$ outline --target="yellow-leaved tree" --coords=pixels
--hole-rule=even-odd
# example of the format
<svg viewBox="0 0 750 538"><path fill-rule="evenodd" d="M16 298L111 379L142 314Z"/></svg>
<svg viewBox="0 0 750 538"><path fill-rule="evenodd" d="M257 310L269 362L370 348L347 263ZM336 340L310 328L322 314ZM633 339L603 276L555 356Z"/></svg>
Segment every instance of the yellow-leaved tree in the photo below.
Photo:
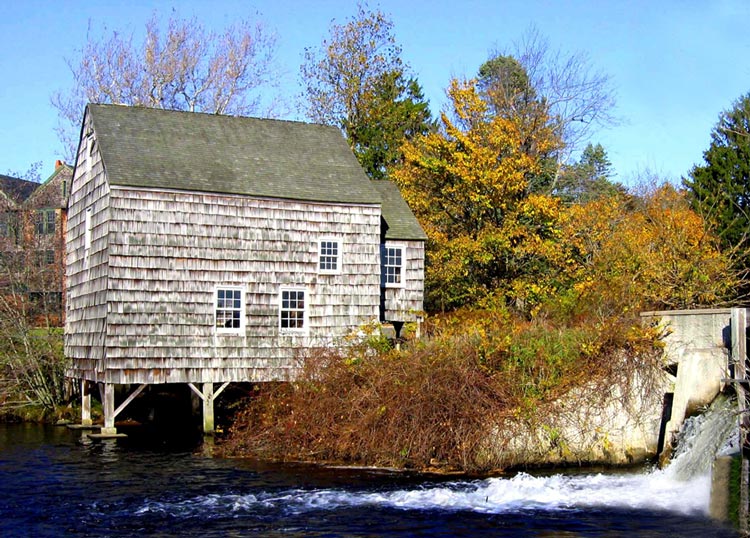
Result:
<svg viewBox="0 0 750 538"><path fill-rule="evenodd" d="M567 316L573 313L583 316L593 314L601 318L607 318L645 309L683 309L726 304L733 296L743 275L733 270L730 254L721 251L719 242L704 219L690 208L684 193L667 184L653 188L639 197L613 196L600 198L584 204L575 204L567 208L560 221L564 238L565 264L561 266L559 281L565 282L566 291L557 297L558 307L567 303Z"/></svg>
<svg viewBox="0 0 750 538"><path fill-rule="evenodd" d="M547 153L559 143L550 128L539 128L534 135L534 153L530 152L519 121L493 113L478 91L474 80L464 81L452 80L448 92L453 106L453 119L443 112L440 131L418 137L403 146L404 163L390 174L428 235L426 289L427 309L444 310L478 303L496 296L504 301L547 293L533 275L543 270L558 253L560 201L550 195L530 194L529 183L541 169L538 155Z"/></svg>

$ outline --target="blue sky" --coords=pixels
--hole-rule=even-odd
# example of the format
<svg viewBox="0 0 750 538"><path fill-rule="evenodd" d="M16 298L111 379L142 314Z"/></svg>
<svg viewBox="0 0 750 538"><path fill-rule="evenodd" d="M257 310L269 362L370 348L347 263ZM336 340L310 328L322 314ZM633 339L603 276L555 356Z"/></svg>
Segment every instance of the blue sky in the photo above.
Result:
<svg viewBox="0 0 750 538"><path fill-rule="evenodd" d="M592 141L604 144L620 180L630 184L637 175L649 171L676 182L701 160L719 113L750 90L750 34L746 28L750 15L750 0L663 1L441 0L383 0L368 4L389 14L395 23L395 35L435 114L445 103L445 89L452 76L472 76L491 51L508 49L532 24L556 48L571 52L584 51L594 66L612 77L617 96L618 125L596 133ZM52 92L69 88L73 81L67 63L85 43L88 27L139 33L154 10L165 17L174 10L182 18L196 17L209 28L221 29L237 18L261 18L279 37L278 63L286 73L283 89L291 101L299 92L298 72L305 46L317 46L327 34L331 20L344 21L356 11L356 3L335 0L299 1L84 1L0 0L0 119L0 172L27 170L32 162L43 161L42 177L50 174L62 148L54 132L58 112L49 104Z"/></svg>

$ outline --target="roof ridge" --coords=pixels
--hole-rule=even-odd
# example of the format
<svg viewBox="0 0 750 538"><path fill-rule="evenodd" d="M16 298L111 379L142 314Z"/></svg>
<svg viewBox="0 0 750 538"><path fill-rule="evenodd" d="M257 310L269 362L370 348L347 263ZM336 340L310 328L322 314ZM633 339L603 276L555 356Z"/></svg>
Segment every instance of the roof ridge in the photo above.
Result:
<svg viewBox="0 0 750 538"><path fill-rule="evenodd" d="M315 127L333 128L340 130L336 125L283 118L276 118L235 114L214 113L203 111L193 111L177 109L152 107L143 105L132 105L109 103L88 103L88 107L101 107L153 111L158 113L177 114L181 114L197 116L225 118L237 118L237 119L286 123Z"/></svg>

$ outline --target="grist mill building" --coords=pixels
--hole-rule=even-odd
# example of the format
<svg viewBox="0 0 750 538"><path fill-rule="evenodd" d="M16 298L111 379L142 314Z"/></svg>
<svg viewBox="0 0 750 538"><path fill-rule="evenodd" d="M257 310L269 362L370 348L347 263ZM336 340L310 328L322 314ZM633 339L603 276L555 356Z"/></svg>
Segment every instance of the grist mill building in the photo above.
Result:
<svg viewBox="0 0 750 538"><path fill-rule="evenodd" d="M102 434L115 434L114 417L149 384L187 384L203 401L204 431L213 430L213 399L230 382L260 382L293 379L305 349L336 345L339 340L372 320L392 323L397 330L422 310L425 235L393 183L368 179L337 128L303 123L109 105L89 105L85 111L69 201L67 236L67 292L65 353L73 361L69 376L82 381L84 423L90 423L90 389L98 383L102 396L105 422Z"/></svg>

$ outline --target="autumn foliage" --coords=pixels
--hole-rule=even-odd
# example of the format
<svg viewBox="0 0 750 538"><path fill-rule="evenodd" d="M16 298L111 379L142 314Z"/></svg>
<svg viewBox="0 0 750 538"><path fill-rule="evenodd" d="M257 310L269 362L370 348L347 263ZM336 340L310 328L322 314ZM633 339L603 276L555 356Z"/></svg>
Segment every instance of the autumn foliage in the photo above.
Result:
<svg viewBox="0 0 750 538"><path fill-rule="evenodd" d="M631 194L622 189L605 189L577 201L554 196L554 189L539 189L538 175L550 172L543 160L561 144L542 115L529 140L527 125L511 115L494 114L471 81L453 81L449 89L454 115L442 114L442 130L418 136L403 145L404 162L390 174L428 235L426 277L427 334L398 350L389 349L379 337L339 351L323 350L305 358L296 383L263 387L238 419L223 447L227 453L279 459L326 461L425 469L485 471L514 464L488 444L503 445L522 424L526 431L543 428L556 405L586 406L615 387L628 394L634 379L641 380L637 390L649 390L649 381L661 378L659 331L641 324L639 311L726 304L742 279L704 220L688 206L684 193L665 183Z"/></svg>
<svg viewBox="0 0 750 538"><path fill-rule="evenodd" d="M626 387L637 369L642 372L658 367L658 352L652 328L627 328L628 324L604 328L595 324L581 324L572 328L545 322L520 320L506 311L464 310L429 321L428 336L402 350L375 350L381 346L356 346L343 354L324 349L307 357L297 383L260 386L251 403L238 417L221 447L225 454L285 460L329 462L445 471L484 472L513 464L506 456L490 449L487 442L509 427L532 424L543 425L545 414L556 400L576 387L587 385L593 393L607 394L613 378Z"/></svg>
<svg viewBox="0 0 750 538"><path fill-rule="evenodd" d="M404 145L404 165L391 174L428 235L428 262L430 269L427 274L428 306L432 309L444 310L474 303L503 284L509 274L518 275L526 273L535 262L535 254L531 255L525 245L529 240L542 246L549 240L550 220L556 218L559 202L545 195L528 196L529 180L540 171L540 162L523 146L522 125L508 118L490 114L489 107L481 98L473 82L454 81L448 91L454 105L455 119L442 115L442 132L428 134ZM551 130L538 130L534 144L542 151L555 145Z"/></svg>
<svg viewBox="0 0 750 538"><path fill-rule="evenodd" d="M493 115L472 82L453 81L450 90L455 119L442 115L443 130L420 137L404 145L405 163L391 174L428 235L426 290L428 311L446 311L465 306L507 305L531 317L564 298L572 310L601 303L600 315L618 315L618 309L679 308L714 305L728 299L737 282L729 255L722 253L706 222L689 207L683 193L668 185L656 186L639 195L618 193L603 195L584 203L569 204L549 192L537 192L532 187L534 177L543 172L543 156L559 144L551 128L534 130L533 152L513 117Z"/></svg>

